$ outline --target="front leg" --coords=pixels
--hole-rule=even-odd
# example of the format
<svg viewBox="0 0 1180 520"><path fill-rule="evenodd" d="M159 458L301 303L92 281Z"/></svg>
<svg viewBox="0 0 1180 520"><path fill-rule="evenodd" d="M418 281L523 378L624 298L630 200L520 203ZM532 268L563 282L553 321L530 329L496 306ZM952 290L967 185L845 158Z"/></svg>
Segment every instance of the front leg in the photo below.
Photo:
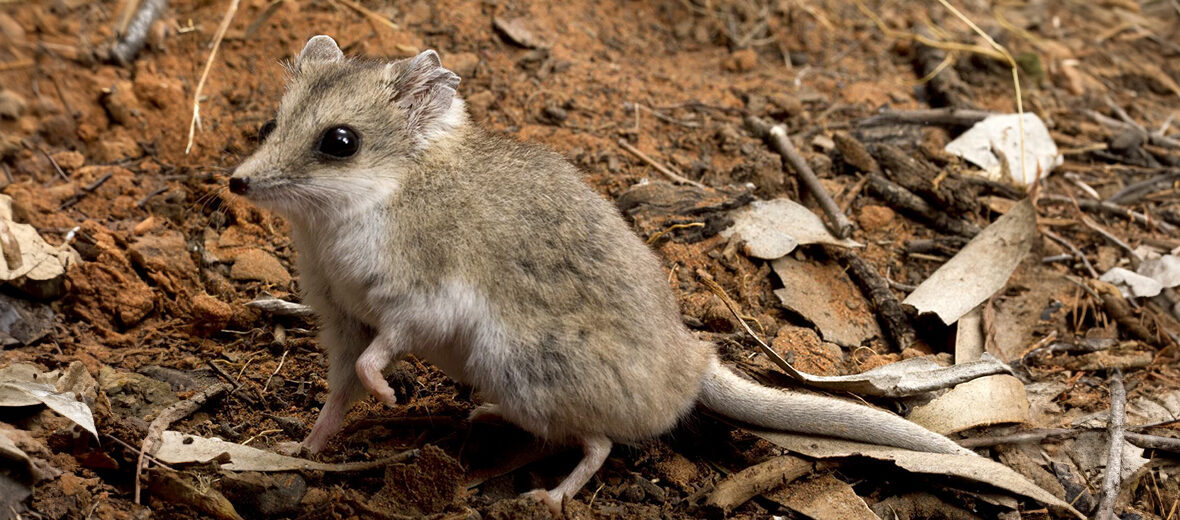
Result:
<svg viewBox="0 0 1180 520"><path fill-rule="evenodd" d="M388 328L380 332L355 361L355 372L362 384L381 401L392 407L398 402L396 393L383 375L383 370L394 361L407 353L407 342L404 331L399 328Z"/></svg>

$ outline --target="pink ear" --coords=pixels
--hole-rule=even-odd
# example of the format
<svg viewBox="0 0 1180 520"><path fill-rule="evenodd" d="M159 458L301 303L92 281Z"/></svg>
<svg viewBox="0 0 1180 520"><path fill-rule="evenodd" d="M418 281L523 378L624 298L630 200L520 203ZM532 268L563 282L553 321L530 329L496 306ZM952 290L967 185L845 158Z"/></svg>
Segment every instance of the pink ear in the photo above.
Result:
<svg viewBox="0 0 1180 520"><path fill-rule="evenodd" d="M410 59L404 71L394 81L394 100L407 114L407 130L411 135L418 136L432 132L450 109L461 78L453 72L442 67L440 58L434 50L427 50Z"/></svg>

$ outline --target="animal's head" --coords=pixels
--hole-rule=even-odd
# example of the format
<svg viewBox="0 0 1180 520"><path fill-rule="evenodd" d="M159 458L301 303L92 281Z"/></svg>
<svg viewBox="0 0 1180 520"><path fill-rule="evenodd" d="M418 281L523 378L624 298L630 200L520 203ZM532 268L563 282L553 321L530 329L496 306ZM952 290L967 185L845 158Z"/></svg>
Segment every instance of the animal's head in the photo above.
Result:
<svg viewBox="0 0 1180 520"><path fill-rule="evenodd" d="M275 119L262 126L260 147L236 169L229 182L230 190L261 205L292 215L336 210L387 195L398 187L400 173L435 143L466 123L465 107L455 92L461 78L441 66L438 54L431 49L411 58L392 62L346 58L332 38L322 35L311 38L289 68L290 80Z"/></svg>

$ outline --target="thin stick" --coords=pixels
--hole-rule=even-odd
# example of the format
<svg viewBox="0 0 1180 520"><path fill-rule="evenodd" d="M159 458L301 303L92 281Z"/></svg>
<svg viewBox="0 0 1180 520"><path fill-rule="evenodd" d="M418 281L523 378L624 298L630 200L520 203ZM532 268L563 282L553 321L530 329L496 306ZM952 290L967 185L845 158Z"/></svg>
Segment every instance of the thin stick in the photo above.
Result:
<svg viewBox="0 0 1180 520"><path fill-rule="evenodd" d="M1084 265L1092 278L1098 279L1100 276L1086 257L1079 249L1067 240L1051 231L1047 229L1043 229L1042 234L1063 245L1069 249Z"/></svg>
<svg viewBox="0 0 1180 520"><path fill-rule="evenodd" d="M46 152L44 150L40 150L44 157L48 160L55 170L58 175L65 181L69 182L70 178L62 169L55 159Z"/></svg>
<svg viewBox="0 0 1180 520"><path fill-rule="evenodd" d="M1146 227L1154 226L1163 231L1172 233L1177 231L1177 227L1165 221L1152 219L1148 215L1131 210L1111 202L1086 199L1076 200L1063 196L1046 194L1041 196L1038 201L1066 204L1076 204L1079 208L1096 211L1100 211L1132 220Z"/></svg>
<svg viewBox="0 0 1180 520"><path fill-rule="evenodd" d="M351 0L335 0L335 1L348 7L365 16L394 30L398 30L399 26L391 20Z"/></svg>
<svg viewBox="0 0 1180 520"><path fill-rule="evenodd" d="M193 145L196 127L199 121L200 101L201 93L206 82L210 70L229 25L238 8L240 0L231 0L230 4L224 15L215 35L212 48L201 75L193 96L193 113L190 125L185 152L187 156L190 152Z"/></svg>
<svg viewBox="0 0 1180 520"><path fill-rule="evenodd" d="M168 0L144 0L134 14L134 18L129 18L129 23L120 27L121 35L118 42L114 45L110 52L111 59L123 66L129 66L143 47L152 24L168 6Z"/></svg>
<svg viewBox="0 0 1180 520"><path fill-rule="evenodd" d="M933 125L956 126L970 126L995 113L986 111L956 108L940 108L938 109L925 109L901 111L893 110L885 110L861 121L857 125L867 127L896 124Z"/></svg>
<svg viewBox="0 0 1180 520"><path fill-rule="evenodd" d="M111 173L107 173L88 185L83 187L77 192L59 206L59 210L69 208L81 200L88 194L96 190L114 175Z"/></svg>
<svg viewBox="0 0 1180 520"><path fill-rule="evenodd" d="M745 123L753 132L767 142L793 167L801 182L816 200L827 217L829 227L837 238L846 238L852 234L853 226L837 204L823 187L818 178L791 142L783 125L769 125L756 116L751 115L746 117Z"/></svg>
<svg viewBox="0 0 1180 520"><path fill-rule="evenodd" d="M1125 407L1126 395L1121 372L1115 369L1110 376L1110 417L1108 421L1108 456L1101 489L1101 498L1094 518L1098 520L1109 520L1114 518L1114 506L1121 484L1122 455L1125 439Z"/></svg>
<svg viewBox="0 0 1180 520"><path fill-rule="evenodd" d="M618 145L642 161L674 181L683 184L688 184L702 189L706 189L705 185L687 178L676 171L659 163L622 139L619 139Z"/></svg>
<svg viewBox="0 0 1180 520"><path fill-rule="evenodd" d="M143 441L136 467L135 477L134 498L136 504L140 503L141 480L143 471L145 467L145 457L153 455L160 445L164 430L173 423L193 413L209 400L228 391L229 385L222 383L215 383L185 400L173 404L159 412L158 416L153 420Z"/></svg>
<svg viewBox="0 0 1180 520"><path fill-rule="evenodd" d="M262 390L262 393L265 394L273 377L278 374L281 370L290 351L288 347L283 353L281 357L280 362L274 372L270 375L266 381Z"/></svg>

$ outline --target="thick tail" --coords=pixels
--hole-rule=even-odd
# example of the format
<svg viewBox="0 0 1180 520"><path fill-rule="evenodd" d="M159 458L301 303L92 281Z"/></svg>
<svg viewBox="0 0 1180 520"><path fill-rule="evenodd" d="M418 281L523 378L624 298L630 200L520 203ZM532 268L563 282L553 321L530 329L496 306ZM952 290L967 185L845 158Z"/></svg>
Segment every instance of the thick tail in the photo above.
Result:
<svg viewBox="0 0 1180 520"><path fill-rule="evenodd" d="M830 397L786 392L762 386L742 378L713 359L711 369L702 384L701 403L711 410L726 417L755 426L775 430L827 436L934 453L975 454L949 439L893 414Z"/></svg>

